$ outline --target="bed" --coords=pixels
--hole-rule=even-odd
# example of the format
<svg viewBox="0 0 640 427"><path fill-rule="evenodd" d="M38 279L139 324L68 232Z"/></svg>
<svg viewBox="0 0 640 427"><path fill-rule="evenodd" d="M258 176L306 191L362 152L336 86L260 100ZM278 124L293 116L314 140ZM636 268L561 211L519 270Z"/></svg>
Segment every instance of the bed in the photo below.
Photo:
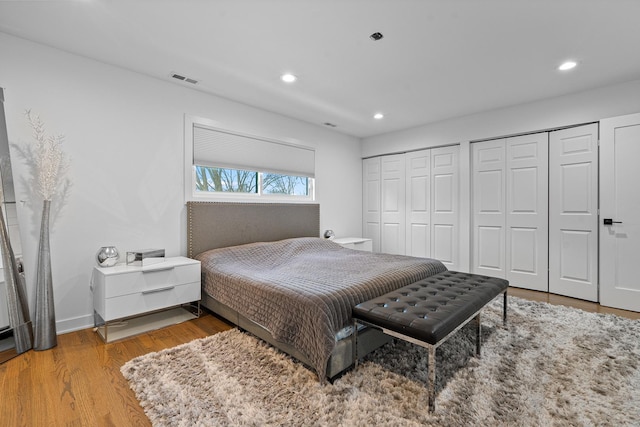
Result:
<svg viewBox="0 0 640 427"><path fill-rule="evenodd" d="M438 260L356 251L319 237L319 204L285 204L188 202L188 256L200 260L202 265L203 306L284 351L314 369L321 381L337 376L352 364L352 339L347 339L352 331L351 308L360 303L447 269ZM358 354L365 354L388 341L387 337L372 329L359 332Z"/></svg>

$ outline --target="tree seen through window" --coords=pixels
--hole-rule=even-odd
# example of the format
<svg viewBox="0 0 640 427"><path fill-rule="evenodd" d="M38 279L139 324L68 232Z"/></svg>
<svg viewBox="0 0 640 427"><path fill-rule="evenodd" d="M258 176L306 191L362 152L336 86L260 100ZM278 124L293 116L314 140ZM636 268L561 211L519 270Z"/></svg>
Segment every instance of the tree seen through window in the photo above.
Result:
<svg viewBox="0 0 640 427"><path fill-rule="evenodd" d="M251 171L201 166L195 166L196 191L201 192L238 193L258 193L259 174L262 178L262 194L277 194L299 196L309 196L309 179L306 177Z"/></svg>

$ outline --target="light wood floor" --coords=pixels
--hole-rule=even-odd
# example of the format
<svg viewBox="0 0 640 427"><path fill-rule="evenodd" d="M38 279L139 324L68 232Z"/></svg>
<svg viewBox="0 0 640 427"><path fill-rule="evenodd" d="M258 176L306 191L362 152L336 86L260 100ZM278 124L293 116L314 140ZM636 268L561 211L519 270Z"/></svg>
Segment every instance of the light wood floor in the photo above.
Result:
<svg viewBox="0 0 640 427"><path fill-rule="evenodd" d="M58 346L48 351L30 351L0 365L0 426L149 426L149 422L125 379L121 376L120 367L127 361L137 356L171 347L232 328L229 324L210 314L205 314L198 319L144 334L114 343L104 344L90 328L58 336ZM570 306L593 312L611 313L634 319L640 319L640 313L602 307L596 304L549 294L510 288L509 294L526 299Z"/></svg>

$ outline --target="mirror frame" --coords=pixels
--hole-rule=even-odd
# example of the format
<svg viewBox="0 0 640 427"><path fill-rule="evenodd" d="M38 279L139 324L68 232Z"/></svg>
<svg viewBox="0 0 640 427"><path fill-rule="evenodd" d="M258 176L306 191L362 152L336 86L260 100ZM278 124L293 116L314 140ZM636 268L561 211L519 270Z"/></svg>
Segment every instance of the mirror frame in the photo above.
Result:
<svg viewBox="0 0 640 427"><path fill-rule="evenodd" d="M0 310L7 308L8 325L4 325L0 331L0 363L10 359L29 350L33 347L33 331L29 311L25 285L24 274L21 261L16 258L12 248L6 221L7 216L7 205L16 204L11 166L8 135L4 105L4 89L0 87L0 175L2 190L0 194L2 196L0 218L0 250L2 257L2 267L4 279L4 285L6 304L0 303Z"/></svg>

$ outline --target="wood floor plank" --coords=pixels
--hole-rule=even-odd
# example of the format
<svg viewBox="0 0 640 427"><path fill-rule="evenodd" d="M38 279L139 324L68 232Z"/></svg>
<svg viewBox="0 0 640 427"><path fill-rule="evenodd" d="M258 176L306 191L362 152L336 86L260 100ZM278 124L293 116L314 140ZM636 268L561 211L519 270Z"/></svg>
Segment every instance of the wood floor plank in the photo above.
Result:
<svg viewBox="0 0 640 427"><path fill-rule="evenodd" d="M71 334L66 334L60 337L69 338L66 342L60 340L59 345L64 351L64 356L71 368L70 373L70 379L73 384L76 409L79 415L76 419L83 425L104 425L103 419L110 414L110 411L119 409L110 407L112 388L103 383L102 370L95 369L95 345L93 337L88 337L86 330ZM86 396L86 398L79 398L79 396Z"/></svg>
<svg viewBox="0 0 640 427"><path fill-rule="evenodd" d="M205 311L200 318L112 343L105 344L91 328L58 336L58 346L53 349L39 352L29 351L0 365L0 426L150 426L149 421L120 371L121 366L132 358L151 352L157 351L230 329L232 325ZM635 319L640 319L640 313L636 313L602 307L597 304L539 292L510 288L508 294L526 299L570 306L593 312L608 312Z"/></svg>
<svg viewBox="0 0 640 427"><path fill-rule="evenodd" d="M545 302L556 305L563 305L569 307L581 309L590 312L613 314L632 319L640 319L640 312L635 312L602 306L598 303L576 299L559 295L543 292L529 290L525 289L511 287L507 290L509 295L540 302Z"/></svg>

